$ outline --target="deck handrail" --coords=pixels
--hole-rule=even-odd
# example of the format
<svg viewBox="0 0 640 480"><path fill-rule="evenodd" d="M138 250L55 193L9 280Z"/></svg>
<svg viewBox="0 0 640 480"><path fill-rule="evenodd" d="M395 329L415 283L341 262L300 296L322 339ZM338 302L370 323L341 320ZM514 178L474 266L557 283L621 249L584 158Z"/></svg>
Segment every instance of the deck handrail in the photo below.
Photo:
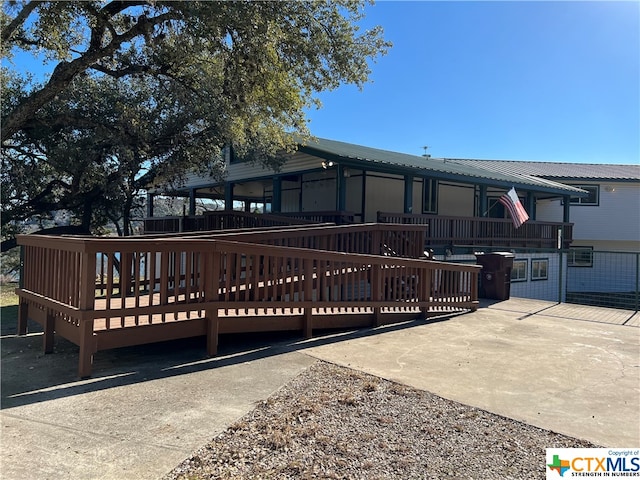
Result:
<svg viewBox="0 0 640 480"><path fill-rule="evenodd" d="M510 219L503 219L483 217L463 217L428 214L414 214L383 212L377 212L377 221L381 223L412 224L426 225L426 237L427 245L486 245L513 246L547 248L557 248L559 229L561 234L562 248L568 248L572 241L573 223L529 220L516 229Z"/></svg>
<svg viewBox="0 0 640 480"><path fill-rule="evenodd" d="M183 232L265 227L271 226L306 225L316 223L311 220L275 214L257 214L249 212L230 210L223 210L219 211L206 211L201 215L193 215L150 217L143 219L144 229L145 234L161 232L178 233ZM155 225L162 225L161 229L157 231Z"/></svg>
<svg viewBox="0 0 640 480"><path fill-rule="evenodd" d="M304 317L304 331L310 336L315 309L322 308L339 316L344 309L369 309L373 318L379 318L387 309L429 312L475 310L478 305L478 265L473 265L358 253L346 253L218 238L179 237L174 239L135 237L62 237L39 235L20 235L17 242L23 246L23 285L15 291L20 298L19 333L24 335L28 318L34 318L45 326L45 351L52 348L53 330L80 345L80 376L89 375L92 354L101 349L147 342L150 334L163 327L162 334L153 333L153 339L181 338L186 335L206 334L209 342L208 352L215 354L219 329L249 328L243 319L250 310L297 312ZM257 328L264 328L264 315L255 314ZM232 315L225 323L220 323L219 315ZM186 318L182 332L179 325L182 318ZM146 327L136 331L127 327ZM107 268L98 269L98 264L105 264Z"/></svg>
<svg viewBox="0 0 640 480"><path fill-rule="evenodd" d="M167 282L177 286L185 279L187 260L178 258L178 253L185 254L217 255L221 252L237 255L288 258L297 261L313 260L317 266L320 262L351 262L386 268L412 268L431 271L436 270L455 272L476 272L481 268L477 265L460 264L420 259L413 259L363 254L343 253L282 246L252 244L244 242L216 239L200 239L188 238L149 242L136 238L63 238L41 235L20 235L19 242L22 246L39 248L40 252L26 250L25 255L25 278L22 288L18 289L19 293L28 292L53 301L49 306L53 309L56 305L65 304L80 311L93 311L96 297L95 277L88 269L96 266L95 255L110 255L111 260L116 255L137 255L136 263L138 267L145 255L155 255L158 259L154 274L147 280L154 286L166 284L170 269L174 277ZM123 288L116 269L108 271L110 291L103 295L112 297ZM153 290L148 285L144 286L142 275L133 281L137 291ZM59 274L57 281L41 281L51 279L50 275L41 275L47 271ZM86 293L86 297L67 295L74 290ZM477 292L469 291L469 298L477 301ZM190 274L201 275L200 271L196 272L192 264ZM173 259L173 269L167 262L170 255ZM72 285L70 290L64 289L65 285ZM64 252L79 255L60 255ZM43 251L50 251L49 256ZM160 259L163 254L166 258Z"/></svg>
<svg viewBox="0 0 640 480"><path fill-rule="evenodd" d="M388 224L368 223L366 224L338 225L314 225L268 229L228 232L209 232L205 235L191 236L191 238L214 238L235 240L256 243L352 253L357 253L415 258L424 257L424 229L419 226Z"/></svg>

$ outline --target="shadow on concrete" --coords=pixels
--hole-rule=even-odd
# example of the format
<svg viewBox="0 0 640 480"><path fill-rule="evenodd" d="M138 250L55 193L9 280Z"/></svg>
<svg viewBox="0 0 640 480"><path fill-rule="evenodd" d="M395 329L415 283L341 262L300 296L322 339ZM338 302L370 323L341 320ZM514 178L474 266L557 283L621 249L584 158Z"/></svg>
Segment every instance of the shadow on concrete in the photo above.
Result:
<svg viewBox="0 0 640 480"><path fill-rule="evenodd" d="M6 409L96 391L181 375L238 364L327 344L411 328L415 326L444 321L463 314L458 313L429 318L425 320L415 320L374 328L356 330L315 332L316 336L310 339L302 339L299 331L291 332L221 335L217 357L206 357L206 337L200 337L101 351L94 356L93 375L90 379L79 380L77 375L78 347L61 337L56 337L53 354L42 354L42 333L33 333L20 337L14 334L3 335L0 341L2 359L1 392L0 408Z"/></svg>

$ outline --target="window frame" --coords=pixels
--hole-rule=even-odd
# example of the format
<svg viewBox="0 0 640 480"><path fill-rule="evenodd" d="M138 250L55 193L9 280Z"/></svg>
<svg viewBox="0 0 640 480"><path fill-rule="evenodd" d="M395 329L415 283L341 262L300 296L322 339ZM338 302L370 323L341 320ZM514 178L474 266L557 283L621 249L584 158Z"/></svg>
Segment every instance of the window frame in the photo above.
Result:
<svg viewBox="0 0 640 480"><path fill-rule="evenodd" d="M529 264L528 259L514 259L513 264L511 271L510 281L515 283L520 282L526 282L528 278ZM516 265L522 265L524 268L523 276L519 276L514 279L514 273L519 271Z"/></svg>
<svg viewBox="0 0 640 480"><path fill-rule="evenodd" d="M439 183L437 179L431 178L423 178L422 199L422 214L437 214L438 210L438 199Z"/></svg>
<svg viewBox="0 0 640 480"><path fill-rule="evenodd" d="M567 267L584 268L593 268L593 247L585 246L577 246L575 247L570 247L567 252ZM589 262L575 263L575 254L580 251L583 252L589 252Z"/></svg>
<svg viewBox="0 0 640 480"><path fill-rule="evenodd" d="M548 280L549 278L549 258L531 258L531 281L535 281ZM539 270L536 274L536 264L540 265L544 265L544 276L540 275Z"/></svg>
<svg viewBox="0 0 640 480"><path fill-rule="evenodd" d="M576 185L572 184L571 186L585 190L590 191L594 191L595 200L589 201L590 196L586 198L580 197L571 197L570 202L571 206L599 206L600 190L600 185L589 184L581 185Z"/></svg>

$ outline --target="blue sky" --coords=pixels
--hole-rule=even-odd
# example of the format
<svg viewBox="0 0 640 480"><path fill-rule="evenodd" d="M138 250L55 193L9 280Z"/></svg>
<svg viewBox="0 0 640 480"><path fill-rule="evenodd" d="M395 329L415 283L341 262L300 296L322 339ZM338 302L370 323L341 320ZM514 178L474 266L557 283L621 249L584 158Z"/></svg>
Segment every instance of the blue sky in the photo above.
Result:
<svg viewBox="0 0 640 480"><path fill-rule="evenodd" d="M316 136L421 156L425 144L433 157L528 160L587 163L640 164L640 2L517 1L473 2L447 1L380 1L366 7L367 15L361 26L383 25L386 38L394 43L389 53L372 64L371 82L361 91L350 85L319 95L324 107L308 112L311 132ZM41 61L33 61L16 67L42 70Z"/></svg>
<svg viewBox="0 0 640 480"><path fill-rule="evenodd" d="M311 132L316 136L421 156L424 144L429 146L428 153L435 157L526 160L590 163L635 164L640 163L640 2L411 2L381 1L368 8L363 26L379 24L385 28L385 37L395 45L372 66L371 82L362 91L349 85L321 95L323 109L309 112Z"/></svg>

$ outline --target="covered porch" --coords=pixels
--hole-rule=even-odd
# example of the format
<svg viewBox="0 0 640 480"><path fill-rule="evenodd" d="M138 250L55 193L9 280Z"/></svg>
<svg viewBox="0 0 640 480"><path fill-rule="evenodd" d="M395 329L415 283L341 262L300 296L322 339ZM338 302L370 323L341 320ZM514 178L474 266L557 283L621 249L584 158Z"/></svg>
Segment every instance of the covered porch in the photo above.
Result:
<svg viewBox="0 0 640 480"><path fill-rule="evenodd" d="M145 232L204 230L216 229L215 219L227 215L253 217L256 222L280 221L288 217L290 223L308 221L342 224L377 222L429 225L425 246L432 248L446 247L451 244L538 247L566 247L572 243L572 225L570 221L571 198L586 194L577 188L525 175L514 175L501 171L491 171L451 159L420 157L320 139L317 144L302 145L297 152L287 155L277 172L231 156L226 159L227 177L225 181L213 184L199 177L188 178L183 187L149 192ZM179 195L189 199L189 209L184 211L182 228L176 216L170 229L162 229L161 220L153 215L155 195ZM516 189L530 220L518 229L514 228L500 197L512 187ZM225 212L206 212L205 219L196 214L196 201L199 197L215 200L217 209ZM562 208L552 211L550 205L562 199ZM253 213L270 214L261 218Z"/></svg>

